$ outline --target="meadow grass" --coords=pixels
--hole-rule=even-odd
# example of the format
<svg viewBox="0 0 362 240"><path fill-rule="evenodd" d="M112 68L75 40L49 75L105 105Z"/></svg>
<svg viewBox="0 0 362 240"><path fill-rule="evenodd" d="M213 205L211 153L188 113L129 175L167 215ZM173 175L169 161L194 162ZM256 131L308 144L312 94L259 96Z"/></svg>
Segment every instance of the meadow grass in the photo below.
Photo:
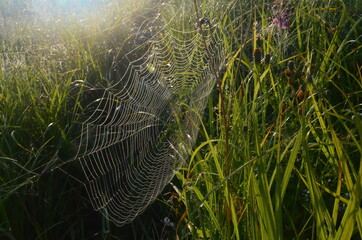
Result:
<svg viewBox="0 0 362 240"><path fill-rule="evenodd" d="M91 209L82 184L83 178L79 165L72 159L76 151L74 141L79 133L78 124L83 104L93 98L89 90L95 87L106 87L120 78L125 68L124 54L135 46L132 40L142 22L159 10L140 1L121 5L114 2L94 16L85 16L82 21L76 16L69 16L56 22L32 22L28 19L11 23L14 31L1 31L0 108L0 239L7 239L359 239L362 235L362 164L362 109L361 102L362 84L361 53L362 15L358 0L342 1L292 1L240 0L236 1L195 1L201 17L206 17L221 30L222 45L226 55L224 68L216 73L220 81L211 94L204 115L200 117L199 137L185 166L176 172L176 178L155 204L132 224L119 229ZM172 1L161 6L161 13L166 20L177 18L170 27L187 30L195 28L197 21L194 2ZM162 226L161 221L166 216L176 223L175 228ZM183 2L185 6L182 17L174 14ZM168 202L171 193L174 201Z"/></svg>
<svg viewBox="0 0 362 240"><path fill-rule="evenodd" d="M176 174L183 186L177 190L186 207L186 212L179 221L177 227L178 238L183 239L188 235L194 239L358 239L361 235L361 131L360 97L361 93L361 18L353 8L358 3L351 1L302 1L296 2L234 1L232 12L223 19L221 28L226 28L223 46L229 46L228 57L221 85L223 90L210 97L208 112L200 129L200 139L187 166ZM200 4L201 11L207 11L209 3Z"/></svg>
<svg viewBox="0 0 362 240"><path fill-rule="evenodd" d="M109 231L100 214L94 212L87 198L82 181L83 177L80 167L73 159L76 152L75 140L79 134L79 119L83 106L89 101L95 101L90 89L110 86L112 79L119 79L125 64L124 56L133 44L133 37L143 20L142 15L150 11L149 5L131 1L125 5L114 2L99 9L96 15L72 15L51 19L36 18L24 16L13 19L9 18L1 27L0 42L1 46L0 93L0 157L1 161L0 174L1 195L0 202L0 239L85 239L93 235L103 238Z"/></svg>

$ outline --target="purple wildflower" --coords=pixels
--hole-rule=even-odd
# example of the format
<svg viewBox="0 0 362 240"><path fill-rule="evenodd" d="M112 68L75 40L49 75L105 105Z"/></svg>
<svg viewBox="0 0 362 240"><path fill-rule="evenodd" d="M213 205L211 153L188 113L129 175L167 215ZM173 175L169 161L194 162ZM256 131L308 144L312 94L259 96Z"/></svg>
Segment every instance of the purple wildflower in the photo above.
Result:
<svg viewBox="0 0 362 240"><path fill-rule="evenodd" d="M273 18L272 23L277 26L281 28L282 29L288 29L287 22L287 13L285 11L280 14L280 15Z"/></svg>

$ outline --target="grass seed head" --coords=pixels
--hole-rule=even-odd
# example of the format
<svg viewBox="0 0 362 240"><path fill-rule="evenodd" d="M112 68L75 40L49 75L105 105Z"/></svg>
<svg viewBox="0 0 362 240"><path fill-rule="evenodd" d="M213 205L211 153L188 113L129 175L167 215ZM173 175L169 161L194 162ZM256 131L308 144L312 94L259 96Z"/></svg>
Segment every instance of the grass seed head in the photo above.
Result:
<svg viewBox="0 0 362 240"><path fill-rule="evenodd" d="M299 107L298 110L298 115L302 116L303 112L303 111L302 107Z"/></svg>
<svg viewBox="0 0 362 240"><path fill-rule="evenodd" d="M289 78L292 76L292 72L288 67L284 72L285 76Z"/></svg>
<svg viewBox="0 0 362 240"><path fill-rule="evenodd" d="M304 91L301 89L300 88L297 92L296 96L299 101L302 101L304 99L305 95Z"/></svg>
<svg viewBox="0 0 362 240"><path fill-rule="evenodd" d="M265 55L265 64L270 64L271 56L269 53Z"/></svg>
<svg viewBox="0 0 362 240"><path fill-rule="evenodd" d="M260 64L261 62L261 52L260 48L255 48L254 53L254 60L255 64Z"/></svg>

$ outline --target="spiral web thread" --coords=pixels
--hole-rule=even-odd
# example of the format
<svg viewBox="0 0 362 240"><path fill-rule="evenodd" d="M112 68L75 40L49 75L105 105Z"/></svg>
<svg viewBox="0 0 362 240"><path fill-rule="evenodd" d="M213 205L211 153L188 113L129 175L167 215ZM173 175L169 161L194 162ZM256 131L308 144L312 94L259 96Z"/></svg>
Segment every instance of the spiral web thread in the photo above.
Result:
<svg viewBox="0 0 362 240"><path fill-rule="evenodd" d="M160 193L173 177L175 171L183 164L197 136L200 118L203 113L209 95L215 83L215 79L211 67L210 60L217 67L221 66L222 54L217 26L204 26L203 34L213 59L208 59L201 34L192 26L193 30L180 30L173 26L171 20L160 31L134 51L130 52L127 56L133 56L137 53L142 52L142 56L130 63L123 77L113 86L105 89L101 97L87 107L91 113L82 124L82 130L79 148L77 156L87 178L86 187L90 199L94 208L103 213L106 217L119 226L129 223L147 207Z"/></svg>

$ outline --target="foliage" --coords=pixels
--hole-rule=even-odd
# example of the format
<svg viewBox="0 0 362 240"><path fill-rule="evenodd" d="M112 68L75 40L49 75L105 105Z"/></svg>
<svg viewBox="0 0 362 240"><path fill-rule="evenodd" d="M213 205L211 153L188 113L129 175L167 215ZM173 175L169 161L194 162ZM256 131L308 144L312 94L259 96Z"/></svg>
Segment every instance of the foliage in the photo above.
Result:
<svg viewBox="0 0 362 240"><path fill-rule="evenodd" d="M45 21L16 13L17 21L7 21L0 29L1 58L0 87L0 239L263 239L359 239L362 235L362 164L362 108L361 104L362 82L361 51L362 15L358 0L300 1L235 0L195 1L201 17L210 19L211 24L223 29L222 44L227 57L223 69L216 73L220 81L210 96L205 115L201 117L200 135L186 166L178 171L174 180L157 202L131 225L118 229L92 210L83 188L83 176L77 163L73 160L79 129L78 123L83 104L96 98L94 88L107 86L122 75L127 63L124 54L138 44L135 38L143 22L160 12L166 20L176 17L175 10L184 4L184 14L178 24L186 29L196 26L197 20L194 3L174 0L159 5L142 1L130 1L124 5L114 2L107 4L96 15L64 16L54 21Z"/></svg>
<svg viewBox="0 0 362 240"><path fill-rule="evenodd" d="M357 11L352 10L353 3L337 1L301 1L297 3L290 1L263 2L235 1L230 4L233 11L220 21L225 30L224 45L228 47L228 57L219 91L210 98L208 116L204 119L199 144L192 153L188 165L177 174L182 184L176 189L187 210L177 224L177 235L181 239L188 235L192 238L230 239L357 239L361 234L361 138L361 69L360 65L361 51L361 18ZM208 12L209 2L200 6L202 12Z"/></svg>

